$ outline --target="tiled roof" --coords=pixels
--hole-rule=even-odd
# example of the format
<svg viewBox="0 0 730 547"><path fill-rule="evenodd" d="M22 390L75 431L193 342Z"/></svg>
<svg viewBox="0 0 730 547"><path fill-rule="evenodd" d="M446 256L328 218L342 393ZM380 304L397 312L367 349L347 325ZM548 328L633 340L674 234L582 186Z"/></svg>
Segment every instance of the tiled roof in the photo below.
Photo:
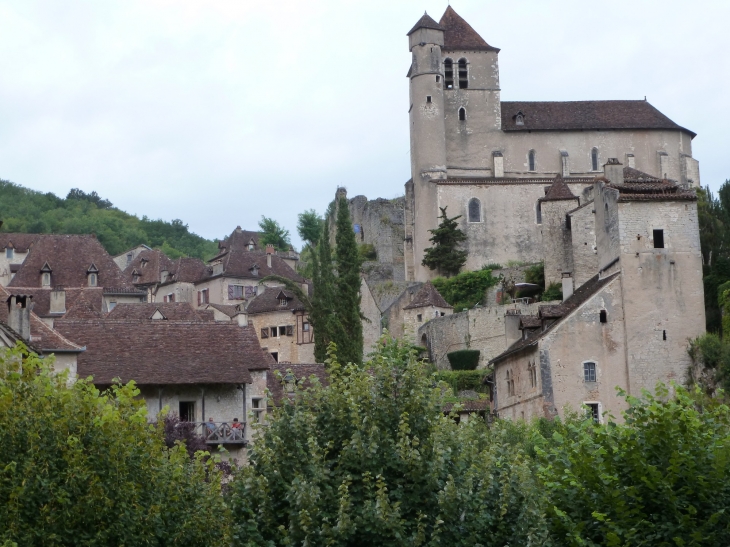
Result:
<svg viewBox="0 0 730 547"><path fill-rule="evenodd" d="M536 315L525 315L520 317L520 327L524 329L525 328L529 329L530 328L538 328L542 326L542 322L540 318Z"/></svg>
<svg viewBox="0 0 730 547"><path fill-rule="evenodd" d="M69 319L97 319L102 317L103 315L101 311L101 302L95 301L90 298L90 294L86 291L79 291L79 295L75 299L71 306L67 301L67 313L62 317Z"/></svg>
<svg viewBox="0 0 730 547"><path fill-rule="evenodd" d="M403 309L411 309L431 306L451 309L453 307L447 303L430 281L427 281L418 291L409 305L404 307Z"/></svg>
<svg viewBox="0 0 730 547"><path fill-rule="evenodd" d="M276 275L287 278L299 283L304 282L304 279L297 273L281 258L275 255L271 255L271 269L267 265L267 256L265 251L256 251L236 250L234 249L222 258L223 272L223 276L246 278L261 279L270 275ZM254 275L254 266L256 266L258 271L258 275Z"/></svg>
<svg viewBox="0 0 730 547"><path fill-rule="evenodd" d="M624 167L623 170L624 182L657 182L661 180L641 171L634 168L628 167Z"/></svg>
<svg viewBox="0 0 730 547"><path fill-rule="evenodd" d="M105 316L110 320L151 320L158 310L166 320L203 321L210 321L208 314L202 315L188 303L184 302L172 302L168 303L124 303L118 304Z"/></svg>
<svg viewBox="0 0 730 547"><path fill-rule="evenodd" d="M166 270L170 273L173 269L173 261L166 256L163 252L157 249L143 250L130 262L124 270L124 276L129 282L133 282L135 274L139 276L137 281L133 284L138 285L144 285L160 283L161 277L161 271Z"/></svg>
<svg viewBox="0 0 730 547"><path fill-rule="evenodd" d="M219 311L224 314L231 318L240 313L239 309L234 305L225 305L211 303L207 305L207 308L212 308Z"/></svg>
<svg viewBox="0 0 730 547"><path fill-rule="evenodd" d="M498 363L509 356L537 344L540 339L555 328L576 309L586 302L602 288L615 279L619 274L618 272L601 280L598 274L582 285L567 299L562 304L539 306L540 314L543 318L554 318L558 319L554 323L544 330L539 330L530 334L526 339L519 340L502 353L491 360L488 364L493 364Z"/></svg>
<svg viewBox="0 0 730 547"><path fill-rule="evenodd" d="M500 51L499 49L489 45L462 17L457 14L453 8L449 5L443 15L438 24L444 29L444 49L465 50Z"/></svg>
<svg viewBox="0 0 730 547"><path fill-rule="evenodd" d="M328 376L323 364L286 364L279 363L272 365L272 369L267 375L267 387L271 394L269 403L273 402L273 405L269 404L269 406L278 406L282 401L285 395L285 389L283 383L283 378L291 371L300 386L306 388L311 386L311 382L310 377L314 376L319 379L320 384L324 386L328 385ZM276 372L280 373L282 378L281 380L277 377Z"/></svg>
<svg viewBox="0 0 730 547"><path fill-rule="evenodd" d="M28 344L32 351L41 352L45 354L56 352L79 352L83 351L83 347L69 340L48 325L35 313L31 310L30 317L30 326L31 340ZM7 324L9 311L6 301L12 292L4 288L0 287L0 321Z"/></svg>
<svg viewBox="0 0 730 547"><path fill-rule="evenodd" d="M0 320L0 347L7 344L7 347L14 347L18 342L22 342L27 346L28 350L37 354L42 354L42 350L31 343L23 339L21 335L16 332L8 325L4 322Z"/></svg>
<svg viewBox="0 0 730 547"><path fill-rule="evenodd" d="M501 102L502 131L569 130L652 129L680 130L688 132L693 138L696 134L678 125L645 100L611 100L605 101L528 102ZM524 125L517 125L515 119L519 111L524 115Z"/></svg>
<svg viewBox="0 0 730 547"><path fill-rule="evenodd" d="M78 356L78 373L80 377L93 376L95 384L109 385L118 377L124 382L134 380L141 385L230 384L251 383L250 371L269 368L252 327L242 327L229 323L190 321L118 321L106 319L88 320L73 320L61 319L56 321L56 329L64 335L86 346L88 350Z"/></svg>
<svg viewBox="0 0 730 547"><path fill-rule="evenodd" d="M697 195L693 189L684 189L680 187L675 183L665 180L651 182L631 182L623 184L607 184L608 187L619 191L618 202L639 201L697 201Z"/></svg>
<svg viewBox="0 0 730 547"><path fill-rule="evenodd" d="M32 245L40 236L39 234L13 233L0 233L0 249L4 249L10 247L14 249L18 252L27 252Z"/></svg>
<svg viewBox="0 0 730 547"><path fill-rule="evenodd" d="M235 230L225 239L218 242L219 254L210 260L215 260L232 250L248 250L249 243L253 242L254 250L260 249L259 240L262 232L244 230L238 225Z"/></svg>
<svg viewBox="0 0 730 547"><path fill-rule="evenodd" d="M305 310L302 302L297 298L293 292L275 287L267 287L264 292L256 296L251 300L246 308L246 313L253 314L280 311L288 311ZM286 297L287 303L284 307L279 301Z"/></svg>
<svg viewBox="0 0 730 547"><path fill-rule="evenodd" d="M47 262L51 269L51 285L75 288L88 286L87 271L93 263L98 269L98 287L133 288L130 280L125 277L111 257L93 235L41 235L33 244L20 269L8 285L10 287L41 287L41 270Z"/></svg>
<svg viewBox="0 0 730 547"><path fill-rule="evenodd" d="M181 257L174 262L170 277L167 282L185 282L194 283L209 275L210 269L203 261L197 258L189 257Z"/></svg>
<svg viewBox="0 0 730 547"><path fill-rule="evenodd" d="M34 313L42 317L46 317L50 316L50 300L52 289L49 287L44 288L32 287L16 287L11 284L7 286L10 292L28 294L33 295ZM66 310L70 310L74 307L77 300L82 294L95 310L102 311L103 295L103 288L99 287L84 288L64 289L65 293L65 304ZM58 314L53 314L53 316L58 316Z"/></svg>
<svg viewBox="0 0 730 547"><path fill-rule="evenodd" d="M413 33L417 30L421 28L426 28L430 29L443 30L441 26L426 13L425 13L414 26L407 34L408 36Z"/></svg>
<svg viewBox="0 0 730 547"><path fill-rule="evenodd" d="M562 177L559 174L547 190L546 195L539 201L577 200L578 199L572 192Z"/></svg>

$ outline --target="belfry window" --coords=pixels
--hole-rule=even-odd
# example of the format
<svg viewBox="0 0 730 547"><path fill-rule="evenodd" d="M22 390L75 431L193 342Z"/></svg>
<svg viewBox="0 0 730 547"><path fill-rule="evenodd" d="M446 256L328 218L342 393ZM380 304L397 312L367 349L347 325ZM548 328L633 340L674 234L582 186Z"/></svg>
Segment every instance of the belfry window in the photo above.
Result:
<svg viewBox="0 0 730 547"><path fill-rule="evenodd" d="M481 207L480 200L476 198L472 198L468 204L468 222L481 222Z"/></svg>
<svg viewBox="0 0 730 547"><path fill-rule="evenodd" d="M592 171L598 171L599 156L598 155L598 149L594 147L591 152L591 161Z"/></svg>
<svg viewBox="0 0 730 547"><path fill-rule="evenodd" d="M458 70L459 84L459 88L464 89L468 88L468 82L467 63L466 59L463 58L458 61Z"/></svg>
<svg viewBox="0 0 730 547"><path fill-rule="evenodd" d="M446 58L444 62L444 67L445 89L453 89L454 81L453 62L450 58Z"/></svg>
<svg viewBox="0 0 730 547"><path fill-rule="evenodd" d="M461 107L458 113L460 122L461 121L465 121L466 119L466 111L464 107Z"/></svg>
<svg viewBox="0 0 730 547"><path fill-rule="evenodd" d="M535 171L536 169L536 154L534 150L530 150L528 154L528 170L531 171Z"/></svg>

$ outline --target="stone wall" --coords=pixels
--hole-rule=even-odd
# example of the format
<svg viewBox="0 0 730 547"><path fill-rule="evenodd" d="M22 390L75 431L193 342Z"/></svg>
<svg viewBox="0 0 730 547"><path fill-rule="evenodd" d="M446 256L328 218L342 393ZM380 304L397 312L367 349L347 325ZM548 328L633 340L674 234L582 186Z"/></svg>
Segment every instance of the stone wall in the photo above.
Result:
<svg viewBox="0 0 730 547"><path fill-rule="evenodd" d="M542 230L544 265L545 284L546 288L551 284L561 282L563 272L572 272L573 268L571 234L567 227L566 213L578 205L578 200L562 200L558 201L549 201L541 203L542 219Z"/></svg>
<svg viewBox="0 0 730 547"><path fill-rule="evenodd" d="M570 214L571 228L570 232L571 236L573 268L573 278L575 288L581 286L598 272L598 257L596 243L594 201L587 203L579 209L574 211Z"/></svg>
<svg viewBox="0 0 730 547"><path fill-rule="evenodd" d="M278 362L283 363L306 364L314 363L314 342L301 344L297 341L303 338L303 333L297 331L301 327L297 320L297 316L289 310L275 311L257 314L249 314L248 317L253 326L262 348L269 353L276 353ZM292 335L286 334L286 327L292 327ZM268 329L268 336L264 339L262 329ZM279 327L284 327L285 333L281 335ZM277 333L272 336L272 330Z"/></svg>

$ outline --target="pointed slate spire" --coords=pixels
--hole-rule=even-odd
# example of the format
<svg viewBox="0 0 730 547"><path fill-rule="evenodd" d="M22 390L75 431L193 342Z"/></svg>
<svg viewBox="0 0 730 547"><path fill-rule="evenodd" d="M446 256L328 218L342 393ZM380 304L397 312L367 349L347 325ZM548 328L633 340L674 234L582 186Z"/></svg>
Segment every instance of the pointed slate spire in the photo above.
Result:
<svg viewBox="0 0 730 547"><path fill-rule="evenodd" d="M577 198L572 192L562 177L563 176L558 175L547 191L545 197L541 198L541 201L575 200Z"/></svg>
<svg viewBox="0 0 730 547"><path fill-rule="evenodd" d="M494 51L499 52L499 48L491 46L449 5L438 24L444 29L444 48L452 49Z"/></svg>
<svg viewBox="0 0 730 547"><path fill-rule="evenodd" d="M425 12L424 14L415 25L407 34L409 36L417 30L421 28L426 28L438 30L444 30L440 25Z"/></svg>

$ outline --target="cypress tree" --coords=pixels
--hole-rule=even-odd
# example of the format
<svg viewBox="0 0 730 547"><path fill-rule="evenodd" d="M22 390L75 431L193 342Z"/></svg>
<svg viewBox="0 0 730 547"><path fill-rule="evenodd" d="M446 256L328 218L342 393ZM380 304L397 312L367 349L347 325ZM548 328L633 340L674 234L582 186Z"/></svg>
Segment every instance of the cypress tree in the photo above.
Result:
<svg viewBox="0 0 730 547"><path fill-rule="evenodd" d="M337 357L342 362L352 362L358 364L362 364L363 344L363 336L360 309L360 287L361 283L360 274L361 261L346 198L340 198L337 209L336 232L336 257L337 277L335 281L335 312L340 328L334 339L337 344Z"/></svg>
<svg viewBox="0 0 730 547"><path fill-rule="evenodd" d="M327 357L327 345L334 340L339 329L337 318L334 314L334 280L333 265L329 235L329 217L326 217L323 223L321 236L317 246L312 255L314 273L313 278L314 291L310 313L310 317L314 330L315 349L315 361L322 363Z"/></svg>
<svg viewBox="0 0 730 547"><path fill-rule="evenodd" d="M440 209L442 213L440 217L441 221L438 227L433 230L429 230L432 234L430 240L434 245L425 251L422 264L432 270L438 270L440 274L448 277L458 274L465 263L467 258L467 252L459 248L460 243L467 239L466 235L458 226L457 220L462 217L460 215L452 218L448 218L445 207Z"/></svg>

